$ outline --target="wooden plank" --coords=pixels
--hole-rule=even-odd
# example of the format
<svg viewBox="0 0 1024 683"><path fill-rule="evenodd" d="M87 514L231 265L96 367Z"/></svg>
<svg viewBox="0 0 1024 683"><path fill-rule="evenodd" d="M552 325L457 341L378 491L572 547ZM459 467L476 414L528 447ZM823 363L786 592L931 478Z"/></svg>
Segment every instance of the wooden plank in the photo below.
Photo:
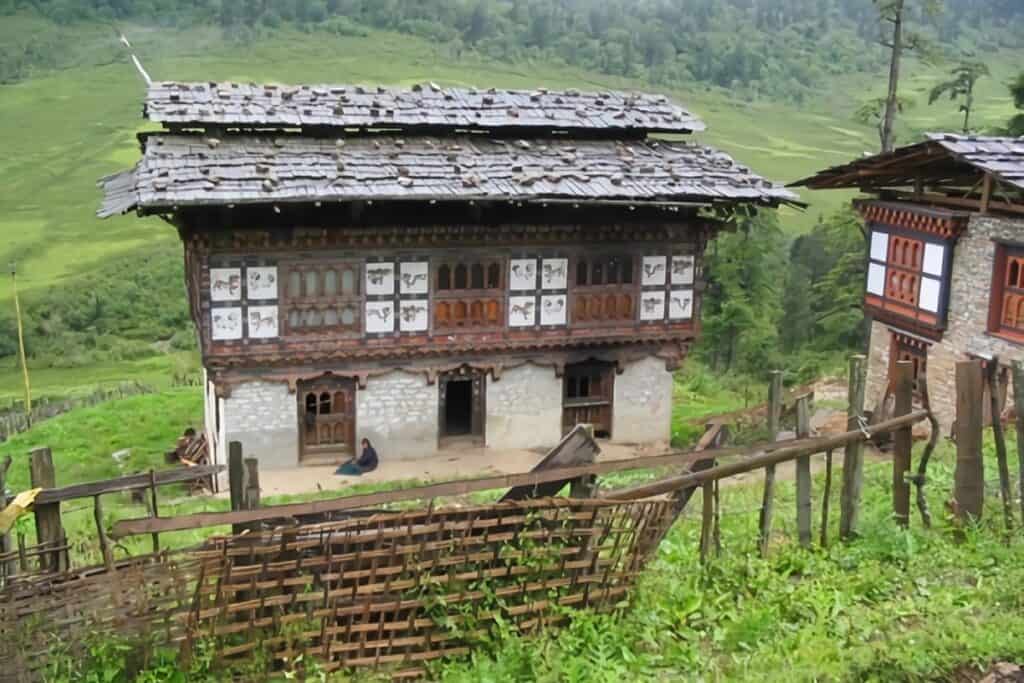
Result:
<svg viewBox="0 0 1024 683"><path fill-rule="evenodd" d="M592 436L592 426L589 431L587 425L577 425L553 448L545 456L541 461L534 466L531 472L541 472L560 468L592 464L601 450ZM565 485L570 484L570 480L544 482L531 486L522 486L511 489L501 498L501 502L539 497L549 497L557 494Z"/></svg>
<svg viewBox="0 0 1024 683"><path fill-rule="evenodd" d="M640 469L654 469L662 467L684 467L706 459L715 459L780 448L794 445L799 442L793 440L770 444L758 444L699 452L673 452L657 456L625 459L539 472L522 473L447 482L419 487L348 496L326 500L265 507L257 511L223 512L208 512L182 516L161 518L157 524L160 531L183 530L253 521L290 518L379 506L396 502L462 495L477 491L524 486L534 486L540 483L577 478L588 474L597 475ZM150 532L151 521L147 519L119 520L114 525L110 536L115 539Z"/></svg>
<svg viewBox="0 0 1024 683"><path fill-rule="evenodd" d="M956 364L956 394L957 402L956 435L957 457L954 478L954 511L959 521L981 520L984 502L984 478L982 454L983 411L983 379L981 363L977 361L964 361Z"/></svg>
<svg viewBox="0 0 1024 683"><path fill-rule="evenodd" d="M94 519L97 530L97 537L99 542L101 554L107 571L113 571L114 568L113 557L109 544L103 518L103 509L100 495L94 496Z"/></svg>
<svg viewBox="0 0 1024 683"><path fill-rule="evenodd" d="M759 548L762 558L767 556L771 532L774 501L775 478L776 474L774 465L765 466L763 498L759 519ZM781 417L782 403L782 373L778 371L772 371L769 385L768 414L768 425L769 440L774 441L778 435Z"/></svg>
<svg viewBox="0 0 1024 683"><path fill-rule="evenodd" d="M811 455L803 455L796 459L796 512L799 544L807 549L812 545L812 510L811 497L812 493L811 460ZM808 438L810 434L810 399L805 396L798 399L797 404L797 424L796 429L797 437L801 439Z"/></svg>
<svg viewBox="0 0 1024 683"><path fill-rule="evenodd" d="M34 509L36 525L37 543L58 547L64 544L64 536L59 503L38 504L38 497ZM33 449L30 454L30 479L32 488L53 488L55 484L55 473L51 450L47 447ZM58 551L41 558L41 563L44 569L57 572L67 570L66 556Z"/></svg>
<svg viewBox="0 0 1024 683"><path fill-rule="evenodd" d="M242 444L236 440L229 443L229 453L228 472L229 482L231 511L243 510L244 494L244 480L245 476L244 459Z"/></svg>
<svg viewBox="0 0 1024 683"><path fill-rule="evenodd" d="M863 450L861 441L848 442L845 449L842 476L840 523L840 538L846 540L856 535L863 478ZM862 355L855 355L850 358L849 367L848 402L848 429L858 428L864 424L864 408L866 381L866 358Z"/></svg>
<svg viewBox="0 0 1024 683"><path fill-rule="evenodd" d="M1024 365L1020 360L1016 360L1012 363L1014 403L1015 402L1018 466L1018 495L1020 503L1020 509L1022 524L1024 524L1024 438L1021 437L1024 433Z"/></svg>
<svg viewBox="0 0 1024 683"><path fill-rule="evenodd" d="M867 427L863 431L857 430L838 435L807 440L772 452L757 455L749 458L681 476L668 478L654 482L610 492L602 497L615 500L632 500L656 496L673 491L682 486L702 485L707 480L724 478L745 473L773 464L791 461L802 455L819 453L844 446L853 441L863 442L882 434L888 434L904 426L926 419L928 411L918 410L906 416L889 420Z"/></svg>
<svg viewBox="0 0 1024 683"><path fill-rule="evenodd" d="M894 435L892 486L893 494L893 513L897 524L905 529L909 526L911 492L909 478L912 474L912 447L913 443L912 428L908 426L897 431ZM913 363L909 361L898 361L895 365L894 389L895 399L894 416L899 417L910 413L913 406Z"/></svg>
<svg viewBox="0 0 1024 683"><path fill-rule="evenodd" d="M828 450L825 455L825 474L824 489L822 499L822 513L820 535L820 545L827 548L828 542L828 530L833 472L833 450Z"/></svg>
<svg viewBox="0 0 1024 683"><path fill-rule="evenodd" d="M153 519L159 518L159 512L155 471L151 469L149 473L150 481L150 514ZM151 536L152 540L152 549L155 554L160 549L159 536L158 532L153 532Z"/></svg>
<svg viewBox="0 0 1024 683"><path fill-rule="evenodd" d="M100 495L149 488L152 484L149 472L117 478L43 490L36 499L36 504L59 503L77 499L90 498ZM223 465L173 469L156 472L157 485L162 486L204 479L223 471Z"/></svg>
<svg viewBox="0 0 1024 683"><path fill-rule="evenodd" d="M1014 518L1007 451L1001 418L1002 414L1002 401L1003 395L1000 384L1000 366L999 359L996 355L988 363L987 374L990 402L990 413L992 420L992 429L997 459L1000 485L1000 491L1006 530L1010 531L1013 527Z"/></svg>

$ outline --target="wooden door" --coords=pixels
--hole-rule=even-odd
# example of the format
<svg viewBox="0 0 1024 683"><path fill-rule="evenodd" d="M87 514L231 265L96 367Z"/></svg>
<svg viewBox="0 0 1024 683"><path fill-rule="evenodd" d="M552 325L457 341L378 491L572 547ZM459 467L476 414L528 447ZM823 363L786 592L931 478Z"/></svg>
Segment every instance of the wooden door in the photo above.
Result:
<svg viewBox="0 0 1024 683"><path fill-rule="evenodd" d="M578 424L593 423L596 436L611 437L615 372L613 363L591 361L566 366L563 379L563 434L567 434Z"/></svg>
<svg viewBox="0 0 1024 683"><path fill-rule="evenodd" d="M318 458L340 458L350 456L355 453L355 389L353 380L337 378L325 378L306 383L300 383L298 392L300 423L300 455L301 459Z"/></svg>
<svg viewBox="0 0 1024 683"><path fill-rule="evenodd" d="M462 370L443 374L439 378L439 433L441 437L464 436L483 437L486 414L485 402L486 386L483 372Z"/></svg>

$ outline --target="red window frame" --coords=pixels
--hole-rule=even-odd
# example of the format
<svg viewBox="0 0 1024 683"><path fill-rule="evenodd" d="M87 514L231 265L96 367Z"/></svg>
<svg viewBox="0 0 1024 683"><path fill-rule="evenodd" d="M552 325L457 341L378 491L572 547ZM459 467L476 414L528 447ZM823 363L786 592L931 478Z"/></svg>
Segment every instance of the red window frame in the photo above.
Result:
<svg viewBox="0 0 1024 683"><path fill-rule="evenodd" d="M1024 343L1024 247L1020 247L996 243L989 313L988 332L1018 343Z"/></svg>

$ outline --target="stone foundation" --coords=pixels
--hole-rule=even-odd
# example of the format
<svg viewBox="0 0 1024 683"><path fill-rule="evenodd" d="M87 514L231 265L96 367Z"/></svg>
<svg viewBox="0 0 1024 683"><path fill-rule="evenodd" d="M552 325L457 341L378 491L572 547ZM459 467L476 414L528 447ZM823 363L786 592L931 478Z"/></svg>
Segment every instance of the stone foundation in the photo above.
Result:
<svg viewBox="0 0 1024 683"><path fill-rule="evenodd" d="M612 441L620 443L669 443L671 439L671 425L674 383L672 373L668 371L664 360L652 356L627 365L623 372L615 377L613 414Z"/></svg>
<svg viewBox="0 0 1024 683"><path fill-rule="evenodd" d="M437 450L439 421L439 390L437 384L428 385L423 373L411 373L397 370L386 375L370 377L365 388L356 391L356 429L357 441L366 438L370 439L382 459L390 458L403 459L423 457L434 454Z"/></svg>
<svg viewBox="0 0 1024 683"><path fill-rule="evenodd" d="M500 380L487 379L486 407L487 411L485 438L487 446L496 449L525 449L554 446L561 438L562 403L563 383L550 366L537 366L529 364L509 369L502 373Z"/></svg>
<svg viewBox="0 0 1024 683"><path fill-rule="evenodd" d="M298 463L298 423L297 400L295 394L290 392L286 384L256 381L242 384L233 388L230 396L223 400L222 424L225 442L238 441L242 443L245 456L258 458L261 468L276 469L295 467Z"/></svg>

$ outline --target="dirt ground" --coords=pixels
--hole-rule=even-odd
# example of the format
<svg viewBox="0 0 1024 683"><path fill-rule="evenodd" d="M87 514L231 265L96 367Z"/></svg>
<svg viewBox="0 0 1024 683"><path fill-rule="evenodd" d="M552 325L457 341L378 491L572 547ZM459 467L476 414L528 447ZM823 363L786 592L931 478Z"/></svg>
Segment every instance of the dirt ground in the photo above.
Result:
<svg viewBox="0 0 1024 683"><path fill-rule="evenodd" d="M496 450L466 446L442 451L430 457L405 460L391 460L382 455L379 468L360 477L334 475L336 466L314 466L283 470L260 470L261 495L266 496L305 493L346 487L358 483L395 481L413 479L436 481L527 472L543 457L546 450ZM600 441L599 462L656 455L666 452L666 447L623 445Z"/></svg>

